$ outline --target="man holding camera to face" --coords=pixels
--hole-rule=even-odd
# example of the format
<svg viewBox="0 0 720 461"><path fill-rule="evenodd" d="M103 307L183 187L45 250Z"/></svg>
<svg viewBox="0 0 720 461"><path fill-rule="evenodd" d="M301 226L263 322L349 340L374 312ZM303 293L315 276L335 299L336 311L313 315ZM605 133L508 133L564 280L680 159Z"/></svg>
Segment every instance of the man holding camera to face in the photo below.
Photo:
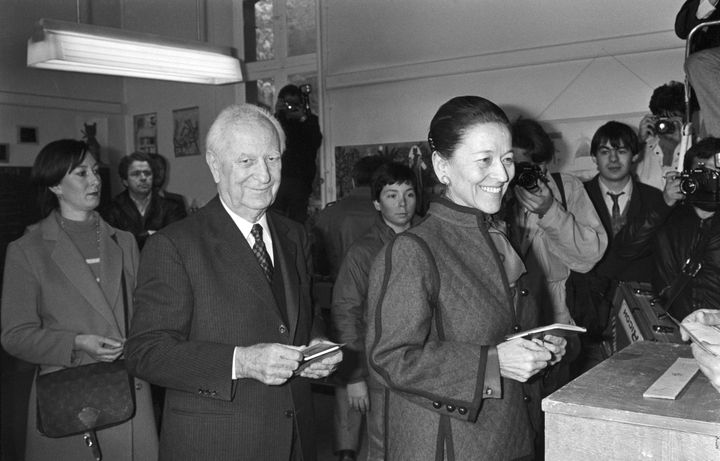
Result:
<svg viewBox="0 0 720 461"><path fill-rule="evenodd" d="M684 98L684 85L676 81L671 81L653 90L649 105L651 113L643 117L640 123L638 134L641 144L642 157L638 162L636 168L637 179L643 183L662 190L665 184L665 176L672 171L677 171L685 105Z"/></svg>
<svg viewBox="0 0 720 461"><path fill-rule="evenodd" d="M307 218L307 209L316 172L316 156L322 140L318 117L311 112L309 99L311 91L311 86L306 84L299 87L295 85L287 85L280 90L277 101L275 116L280 122L286 136L286 148L282 158L281 186L272 208L297 222L304 223Z"/></svg>
<svg viewBox="0 0 720 461"><path fill-rule="evenodd" d="M652 255L654 263L652 281L653 286L663 299L663 305L675 318L680 319L700 308L715 308L720 305L720 291L717 286L720 275L720 216L717 212L720 208L720 138L706 138L693 146L686 154L684 163L685 171L681 174L669 175L663 191L664 204L647 210L636 219L629 220L625 228L618 236L619 254L622 258L631 259Z"/></svg>

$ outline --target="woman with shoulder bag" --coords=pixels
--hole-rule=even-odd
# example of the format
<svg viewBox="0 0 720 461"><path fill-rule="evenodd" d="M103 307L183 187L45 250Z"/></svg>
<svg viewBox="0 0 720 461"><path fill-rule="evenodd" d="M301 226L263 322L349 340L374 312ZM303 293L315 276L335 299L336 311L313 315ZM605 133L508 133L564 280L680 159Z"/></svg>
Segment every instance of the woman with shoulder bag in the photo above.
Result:
<svg viewBox="0 0 720 461"><path fill-rule="evenodd" d="M66 139L49 143L41 150L33 165L32 178L39 190L44 219L28 228L24 236L10 244L7 249L2 298L2 345L9 354L38 365L40 377L59 371L101 363L113 363L122 358L127 322L132 312L132 295L139 258L136 244L132 234L110 227L94 210L100 203L101 182L97 161L81 141ZM99 447L105 460L157 460L157 434L152 408L149 385L139 379L127 378L126 388L134 391L135 409L129 420L98 427L92 449ZM50 437L43 434L49 421L37 421L37 377L30 393L25 460L97 460L98 452L89 450L82 434ZM105 416L93 407L84 407L80 417L90 430ZM69 387L77 394L89 394L93 391L80 383ZM115 395L101 395L100 399L114 399ZM77 396L67 395L67 401Z"/></svg>

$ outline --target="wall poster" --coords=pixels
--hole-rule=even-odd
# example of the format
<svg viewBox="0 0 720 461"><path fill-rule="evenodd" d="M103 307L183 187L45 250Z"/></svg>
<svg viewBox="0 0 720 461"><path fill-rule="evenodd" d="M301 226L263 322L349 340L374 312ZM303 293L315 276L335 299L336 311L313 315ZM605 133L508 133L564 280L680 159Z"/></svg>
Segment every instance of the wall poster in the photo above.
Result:
<svg viewBox="0 0 720 461"><path fill-rule="evenodd" d="M133 116L134 144L135 151L153 154L158 153L157 144L157 117L156 113L147 113Z"/></svg>
<svg viewBox="0 0 720 461"><path fill-rule="evenodd" d="M175 156L180 157L196 155L200 155L199 140L199 110L197 106L195 107L173 110L173 141Z"/></svg>

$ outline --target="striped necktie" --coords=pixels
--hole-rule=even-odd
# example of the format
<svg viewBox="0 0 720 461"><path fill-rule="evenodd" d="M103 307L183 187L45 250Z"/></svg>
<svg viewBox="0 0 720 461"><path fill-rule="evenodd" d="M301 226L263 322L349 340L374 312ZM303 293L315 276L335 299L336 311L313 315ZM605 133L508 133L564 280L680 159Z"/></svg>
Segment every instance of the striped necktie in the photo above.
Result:
<svg viewBox="0 0 720 461"><path fill-rule="evenodd" d="M268 280L268 281L272 282L273 270L272 262L264 243L262 234L263 230L262 225L255 223L252 228L251 233L255 240L252 250L256 257Z"/></svg>

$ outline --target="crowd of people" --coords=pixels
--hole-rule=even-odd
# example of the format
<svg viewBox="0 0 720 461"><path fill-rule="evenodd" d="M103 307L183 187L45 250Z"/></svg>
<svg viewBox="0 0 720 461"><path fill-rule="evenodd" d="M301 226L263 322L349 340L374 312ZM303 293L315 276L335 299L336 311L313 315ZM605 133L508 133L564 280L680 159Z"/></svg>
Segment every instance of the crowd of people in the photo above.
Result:
<svg viewBox="0 0 720 461"><path fill-rule="evenodd" d="M167 163L161 156L133 153L122 158L118 172L126 189L101 211L98 161L85 143L64 138L44 146L33 164L32 178L39 191L44 218L8 246L3 283L0 336L6 352L38 366L38 374L124 359L133 386L136 411L130 420L95 431L106 460L270 460L311 461L316 459L316 425L311 386L320 379L335 386L335 448L340 461L354 461L365 436L368 460L479 459L542 459L544 426L540 400L607 357L605 342L615 288L624 281L651 283L669 313L686 321L720 326L720 134L713 125L713 106L702 89L701 59L717 58L717 46L691 54L687 66L704 118L702 139L681 153L683 85L673 81L656 89L638 129L614 120L601 125L591 139L590 152L598 173L586 183L569 174L548 172L556 148L539 122L523 118L511 122L499 106L480 96L456 96L440 106L428 125L432 168L441 187L422 219L417 219L418 179L412 167L373 156L361 158L353 170L353 192L326 208L304 227L321 133L297 86L280 92L275 114L252 104L230 105L217 116L206 137L206 161L218 194L199 210L188 210L183 197L165 191ZM28 405L26 460L90 459L83 433L54 439L39 432L35 380ZM720 345L692 345L693 355L713 386L720 391ZM553 322L587 327L587 333L579 336L506 337ZM334 284L328 317L313 300L312 283L319 278ZM699 21L714 17L716 0L688 0L682 10ZM316 357L308 352L326 348L331 352ZM152 389L163 389L153 407Z"/></svg>

